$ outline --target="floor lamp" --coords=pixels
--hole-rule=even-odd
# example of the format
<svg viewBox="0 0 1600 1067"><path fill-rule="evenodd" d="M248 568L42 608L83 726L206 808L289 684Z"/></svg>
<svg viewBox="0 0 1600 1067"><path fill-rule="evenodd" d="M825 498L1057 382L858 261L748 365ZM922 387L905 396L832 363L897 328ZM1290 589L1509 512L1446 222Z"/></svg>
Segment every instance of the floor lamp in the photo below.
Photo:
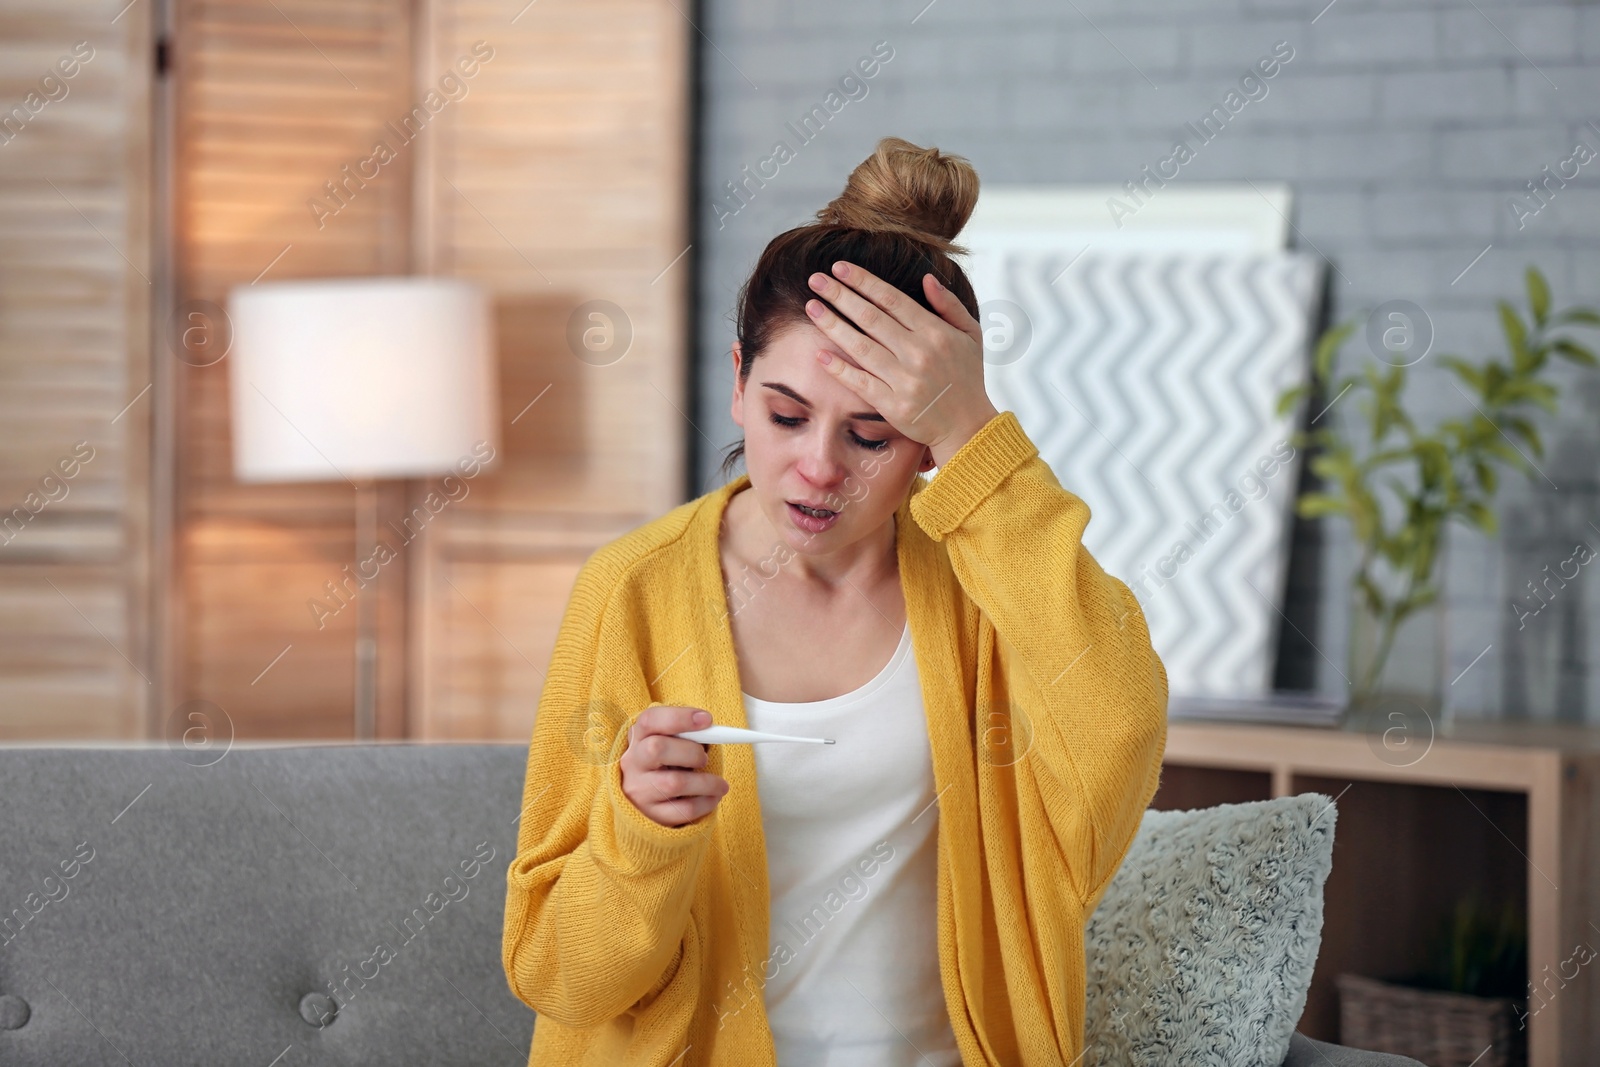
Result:
<svg viewBox="0 0 1600 1067"><path fill-rule="evenodd" d="M456 472L482 442L499 451L493 327L488 296L482 289L461 279L424 277L318 279L237 286L229 294L228 313L233 333L230 391L235 477L243 483L345 481L356 487L357 575L377 548L377 479L430 477ZM376 735L376 606L373 596L357 592L355 738L368 741Z"/></svg>

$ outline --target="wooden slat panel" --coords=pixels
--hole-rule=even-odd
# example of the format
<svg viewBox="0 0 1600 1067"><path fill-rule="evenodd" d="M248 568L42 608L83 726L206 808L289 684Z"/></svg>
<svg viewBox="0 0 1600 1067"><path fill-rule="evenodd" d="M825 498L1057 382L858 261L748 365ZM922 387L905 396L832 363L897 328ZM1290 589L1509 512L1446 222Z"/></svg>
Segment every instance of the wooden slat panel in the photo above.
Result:
<svg viewBox="0 0 1600 1067"><path fill-rule="evenodd" d="M3 726L6 739L134 738L141 734L139 719L146 681L133 659L126 618L129 597L121 566L20 566L0 569L0 617L5 625L0 637L0 677L3 681Z"/></svg>
<svg viewBox="0 0 1600 1067"><path fill-rule="evenodd" d="M407 273L411 177L405 165L388 166L340 206L328 196L324 183L343 180L342 167L368 157L387 120L405 113L411 102L411 5L409 0L350 0L336 4L297 0L179 1L175 50L178 78L177 152L179 289L185 298L225 305L229 288L259 279ZM228 383L229 359L206 365L182 365L178 379L179 447L180 699L207 699L226 711L240 738L352 737L356 609L343 610L318 629L306 603L355 556L354 492L347 483L246 486L233 481ZM403 733L405 572L389 566L367 594L379 603L380 736ZM385 486L383 513L397 513L404 495L401 486ZM307 204L315 199L339 213L319 219Z"/></svg>
<svg viewBox="0 0 1600 1067"><path fill-rule="evenodd" d="M423 146L424 171L419 183L427 260L435 270L475 278L509 301L543 303L539 332L522 337L524 365L502 378L555 385L538 406L576 409L578 444L595 484L590 499L631 501L647 516L680 502L688 432L682 335L690 264L686 204L688 23L673 6L638 0L536 5L508 26L503 9L491 4L436 0L424 77L438 79L481 41L494 55L480 64L443 137ZM631 322L634 342L625 357L605 367L584 363L567 347L568 318L579 305L595 298L619 304ZM498 477L531 458L512 439ZM507 397L518 409L533 397ZM548 417L536 406L526 418Z"/></svg>
<svg viewBox="0 0 1600 1067"><path fill-rule="evenodd" d="M440 628L435 663L440 675L437 691L418 727L422 737L458 739L525 739L531 736L535 711L564 607L583 556L556 555L513 562L454 562L438 573L438 584L427 591Z"/></svg>
<svg viewBox="0 0 1600 1067"><path fill-rule="evenodd" d="M10 3L0 15L0 370L0 738L130 738L144 735L152 694L140 667L147 659L148 404L135 402L150 379L148 336L151 268L148 229L150 5L118 15L119 4Z"/></svg>
<svg viewBox="0 0 1600 1067"><path fill-rule="evenodd" d="M554 637L578 565L598 544L681 503L688 435L684 332L689 270L687 208L689 25L676 8L643 0L560 0L531 6L510 25L503 6L454 0L428 4L429 37L418 79L435 82L481 40L489 49L439 137L419 146L419 231L425 268L478 280L496 294L501 329L502 447L500 459L426 544L417 592L416 721L425 738L527 740ZM626 355L605 366L582 360L568 347L569 322L580 305L600 298L622 307L634 336ZM552 556L534 529L576 512L592 514L591 538Z"/></svg>

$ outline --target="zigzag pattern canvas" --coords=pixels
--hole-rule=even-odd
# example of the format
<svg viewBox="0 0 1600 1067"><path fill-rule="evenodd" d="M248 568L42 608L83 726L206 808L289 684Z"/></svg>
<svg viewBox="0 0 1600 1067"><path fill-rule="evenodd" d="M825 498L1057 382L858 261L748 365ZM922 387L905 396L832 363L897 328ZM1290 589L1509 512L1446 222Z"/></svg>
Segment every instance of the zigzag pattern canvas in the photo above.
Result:
<svg viewBox="0 0 1600 1067"><path fill-rule="evenodd" d="M1299 455L1288 439L1300 414L1273 415L1278 392L1308 378L1311 323L1322 280L1322 260L1297 252L1122 251L1088 254L1018 249L980 255L971 273L982 306L989 393L998 407L1013 410L1064 487L1086 500L1092 512L1084 543L1106 570L1129 584L1145 612L1153 642L1167 669L1171 695L1260 698L1271 689Z"/></svg>

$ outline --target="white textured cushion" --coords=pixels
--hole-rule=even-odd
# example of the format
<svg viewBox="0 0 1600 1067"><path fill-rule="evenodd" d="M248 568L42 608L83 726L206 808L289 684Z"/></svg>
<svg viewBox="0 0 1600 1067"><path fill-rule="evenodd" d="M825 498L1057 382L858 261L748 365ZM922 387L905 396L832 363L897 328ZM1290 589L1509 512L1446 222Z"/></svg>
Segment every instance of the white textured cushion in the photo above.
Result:
<svg viewBox="0 0 1600 1067"><path fill-rule="evenodd" d="M1086 988L1085 1065L1181 1065L1191 1067L1279 1067L1304 1007L1319 946L1323 917L1323 886L1331 868L1336 807L1328 795L1309 794L1188 811L1147 811L1129 852L1085 928Z"/></svg>

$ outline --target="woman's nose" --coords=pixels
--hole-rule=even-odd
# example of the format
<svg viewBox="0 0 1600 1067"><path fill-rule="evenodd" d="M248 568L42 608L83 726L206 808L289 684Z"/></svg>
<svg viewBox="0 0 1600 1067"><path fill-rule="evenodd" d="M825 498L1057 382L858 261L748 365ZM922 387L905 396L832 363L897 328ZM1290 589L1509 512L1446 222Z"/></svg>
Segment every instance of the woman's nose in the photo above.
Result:
<svg viewBox="0 0 1600 1067"><path fill-rule="evenodd" d="M841 445L832 435L822 432L807 436L799 464L802 474L812 483L823 489L833 489L849 475L848 467L840 453Z"/></svg>

